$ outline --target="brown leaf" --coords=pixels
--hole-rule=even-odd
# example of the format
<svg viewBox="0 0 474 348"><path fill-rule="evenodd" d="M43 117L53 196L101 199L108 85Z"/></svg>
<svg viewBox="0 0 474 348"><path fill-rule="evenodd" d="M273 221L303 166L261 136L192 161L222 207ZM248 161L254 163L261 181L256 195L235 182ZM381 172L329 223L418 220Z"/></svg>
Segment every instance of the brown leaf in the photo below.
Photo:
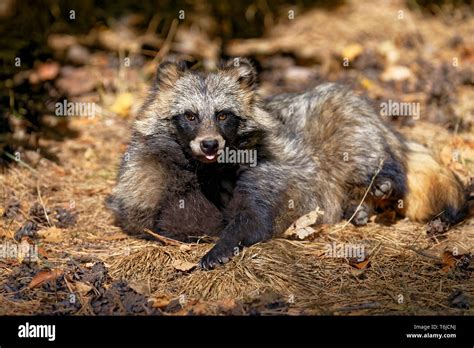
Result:
<svg viewBox="0 0 474 348"><path fill-rule="evenodd" d="M363 49L362 45L355 43L351 44L350 44L343 49L342 52L342 57L345 58L349 59L351 61L353 60L362 54L363 50Z"/></svg>
<svg viewBox="0 0 474 348"><path fill-rule="evenodd" d="M379 54L380 54L384 57L388 64L389 65L395 64L399 59L400 58L400 54L397 48L392 41L385 41L383 42L377 46L377 50Z"/></svg>
<svg viewBox="0 0 474 348"><path fill-rule="evenodd" d="M39 246L38 249L38 254L47 259L49 258L49 254L43 247Z"/></svg>
<svg viewBox="0 0 474 348"><path fill-rule="evenodd" d="M413 78L413 74L410 69L404 66L390 66L382 73L381 78L382 81L402 81L406 80L411 79Z"/></svg>
<svg viewBox="0 0 474 348"><path fill-rule="evenodd" d="M68 49L72 45L76 44L77 40L74 36L69 35L57 34L50 34L52 35L48 35L48 44L52 49L56 51L60 51Z"/></svg>
<svg viewBox="0 0 474 348"><path fill-rule="evenodd" d="M46 229L41 230L37 232L39 237L44 239L47 242L52 242L56 243L61 241L63 236L63 230L59 228L53 226Z"/></svg>
<svg viewBox="0 0 474 348"><path fill-rule="evenodd" d="M228 298L226 299L224 299L218 302L218 305L221 310L230 310L237 305L234 299Z"/></svg>
<svg viewBox="0 0 474 348"><path fill-rule="evenodd" d="M444 251L442 257L443 268L442 269L443 272L447 272L451 269L455 267L456 263L456 259L452 253L448 251Z"/></svg>
<svg viewBox="0 0 474 348"><path fill-rule="evenodd" d="M150 300L152 307L156 308L163 309L167 307L171 301L171 298L166 295L158 295L158 296L151 298L150 299Z"/></svg>
<svg viewBox="0 0 474 348"><path fill-rule="evenodd" d="M472 255L468 253L469 254L461 254L455 255L450 251L447 250L443 252L442 259L442 264L443 266L441 270L442 272L447 273L451 270L455 268L457 268L461 270L470 268L469 267L470 262L471 264Z"/></svg>
<svg viewBox="0 0 474 348"><path fill-rule="evenodd" d="M78 281L77 280L74 284L75 291L81 294L86 294L94 288L90 285L84 282Z"/></svg>
<svg viewBox="0 0 474 348"><path fill-rule="evenodd" d="M185 272L189 271L193 269L197 266L197 264L182 260L175 260L173 263L173 267L177 270Z"/></svg>
<svg viewBox="0 0 474 348"><path fill-rule="evenodd" d="M237 305L236 301L234 299L228 298L229 299L224 299L220 301L217 303L219 311L224 312L232 312L232 311Z"/></svg>
<svg viewBox="0 0 474 348"><path fill-rule="evenodd" d="M115 100L113 104L110 106L110 110L121 117L124 118L128 117L131 108L134 100L133 94L126 92L117 95Z"/></svg>
<svg viewBox="0 0 474 348"><path fill-rule="evenodd" d="M94 90L98 84L98 80L94 76L92 72L85 68L79 68L63 67L61 70L61 75L56 81L56 86L62 91L66 93L71 96L77 96L85 94Z"/></svg>
<svg viewBox="0 0 474 348"><path fill-rule="evenodd" d="M437 219L430 221L427 225L427 234L432 236L441 235L446 232L449 228L449 225L441 220L442 219L438 218Z"/></svg>
<svg viewBox="0 0 474 348"><path fill-rule="evenodd" d="M360 262L349 262L350 265L360 270L368 268L368 267L370 264L370 260L368 259L365 260Z"/></svg>
<svg viewBox="0 0 474 348"><path fill-rule="evenodd" d="M38 65L37 70L38 77L40 81L52 80L56 78L59 72L59 64L56 62L45 62L47 63L42 63Z"/></svg>
<svg viewBox="0 0 474 348"><path fill-rule="evenodd" d="M297 237L300 239L304 239L315 232L317 231L310 226L317 222L319 215L325 214L318 208L304 215L298 219L282 234L286 237Z"/></svg>
<svg viewBox="0 0 474 348"><path fill-rule="evenodd" d="M63 274L63 270L59 269L52 269L54 270L46 271L41 271L34 276L28 286L29 290L39 286L48 281L57 279L59 277Z"/></svg>
<svg viewBox="0 0 474 348"><path fill-rule="evenodd" d="M243 315L244 313L244 309L241 303L236 301L237 300L229 298L220 301L217 303L218 311L224 314L233 315Z"/></svg>
<svg viewBox="0 0 474 348"><path fill-rule="evenodd" d="M188 310L189 313L195 315L208 315L210 312L210 307L208 303L199 300L194 303L190 302L188 307L183 310Z"/></svg>

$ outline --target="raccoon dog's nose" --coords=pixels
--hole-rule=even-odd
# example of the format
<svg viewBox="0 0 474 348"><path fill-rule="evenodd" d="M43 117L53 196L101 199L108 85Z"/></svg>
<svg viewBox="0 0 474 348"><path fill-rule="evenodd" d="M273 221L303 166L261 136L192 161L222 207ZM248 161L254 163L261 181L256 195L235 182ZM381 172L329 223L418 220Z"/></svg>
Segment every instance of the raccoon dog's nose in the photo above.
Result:
<svg viewBox="0 0 474 348"><path fill-rule="evenodd" d="M204 154L209 155L213 155L217 153L218 147L218 141L214 139L206 139L201 141L200 146Z"/></svg>

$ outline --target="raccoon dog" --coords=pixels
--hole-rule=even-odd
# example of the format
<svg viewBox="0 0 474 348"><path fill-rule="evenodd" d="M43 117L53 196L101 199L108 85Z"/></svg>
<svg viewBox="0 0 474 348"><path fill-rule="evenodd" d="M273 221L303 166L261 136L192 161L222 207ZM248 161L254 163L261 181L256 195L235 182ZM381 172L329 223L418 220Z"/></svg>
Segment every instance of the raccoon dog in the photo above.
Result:
<svg viewBox="0 0 474 348"><path fill-rule="evenodd" d="M440 166L422 146L406 142L402 137L388 127L364 100L342 86L326 83L302 93L279 95L263 100L256 91L256 72L249 60L237 58L226 62L215 72L205 72L189 69L184 62L165 62L160 65L155 82L134 124L131 140L121 163L117 183L108 201L118 223L126 232L136 234L148 229L168 237L188 242L203 235L220 236L219 240L199 263L205 270L226 262L241 248L270 238L284 231L299 217L319 207L324 214L319 218L319 223L335 223L350 216L355 225L364 225L370 216L381 209L396 208L400 214L417 221L425 221L437 215L451 223L458 221L466 214L466 196L462 186L454 174ZM359 204L370 186L363 204Z"/></svg>

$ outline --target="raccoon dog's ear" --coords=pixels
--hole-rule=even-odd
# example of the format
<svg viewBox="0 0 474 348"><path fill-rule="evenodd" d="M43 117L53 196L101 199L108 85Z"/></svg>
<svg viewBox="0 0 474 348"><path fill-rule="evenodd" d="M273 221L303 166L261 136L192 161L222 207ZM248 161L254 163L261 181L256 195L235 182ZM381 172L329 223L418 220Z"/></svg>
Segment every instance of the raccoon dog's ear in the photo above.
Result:
<svg viewBox="0 0 474 348"><path fill-rule="evenodd" d="M251 61L246 58L235 57L228 60L221 64L220 69L227 73L232 74L243 87L251 89L255 89L257 84L257 72L254 66Z"/></svg>
<svg viewBox="0 0 474 348"><path fill-rule="evenodd" d="M155 84L160 89L172 87L179 78L183 76L185 72L189 69L190 63L186 61L183 60L179 61L165 61L161 63L158 67L156 75Z"/></svg>

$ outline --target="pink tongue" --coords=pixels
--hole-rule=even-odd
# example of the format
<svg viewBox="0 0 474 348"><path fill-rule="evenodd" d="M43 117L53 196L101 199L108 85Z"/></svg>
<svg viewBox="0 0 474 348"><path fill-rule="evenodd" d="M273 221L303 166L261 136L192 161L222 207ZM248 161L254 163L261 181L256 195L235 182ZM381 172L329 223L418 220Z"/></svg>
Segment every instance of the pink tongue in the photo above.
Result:
<svg viewBox="0 0 474 348"><path fill-rule="evenodd" d="M215 155L206 155L205 157L209 160L213 160L215 157Z"/></svg>

